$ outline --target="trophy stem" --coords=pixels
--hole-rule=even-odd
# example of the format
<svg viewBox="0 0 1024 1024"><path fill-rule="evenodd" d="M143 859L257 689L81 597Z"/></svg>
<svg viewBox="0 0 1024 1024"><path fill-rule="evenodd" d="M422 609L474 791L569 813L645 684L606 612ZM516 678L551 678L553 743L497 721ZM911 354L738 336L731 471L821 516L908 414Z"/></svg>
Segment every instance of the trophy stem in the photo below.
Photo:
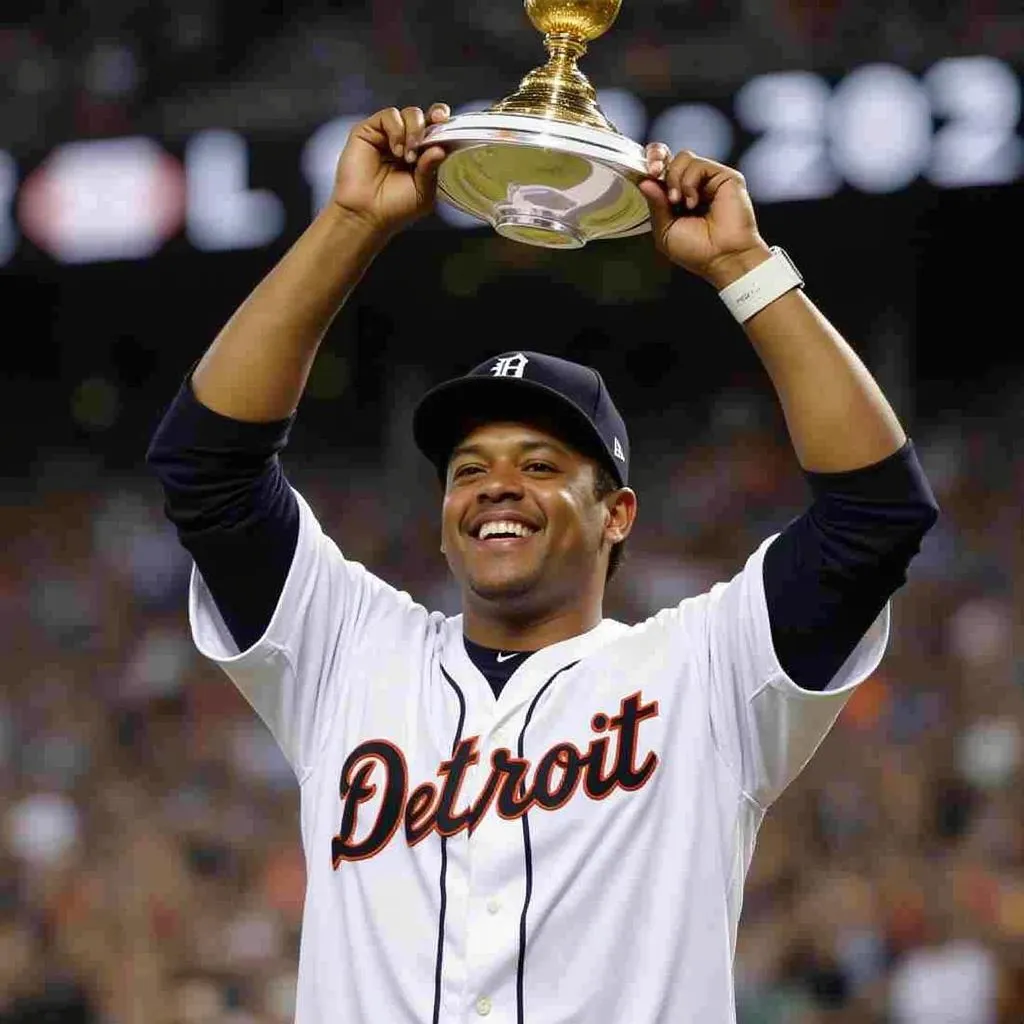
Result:
<svg viewBox="0 0 1024 1024"><path fill-rule="evenodd" d="M544 44L549 54L548 63L530 72L521 82L516 92L493 106L491 111L539 117L614 132L616 129L599 108L594 88L577 66L577 61L587 50L586 43L578 37L567 33L549 33L544 36Z"/></svg>
<svg viewBox="0 0 1024 1024"><path fill-rule="evenodd" d="M587 52L587 45L585 41L566 33L549 33L544 36L543 43L549 55L549 65L563 68L567 74L579 73L576 64L577 60Z"/></svg>

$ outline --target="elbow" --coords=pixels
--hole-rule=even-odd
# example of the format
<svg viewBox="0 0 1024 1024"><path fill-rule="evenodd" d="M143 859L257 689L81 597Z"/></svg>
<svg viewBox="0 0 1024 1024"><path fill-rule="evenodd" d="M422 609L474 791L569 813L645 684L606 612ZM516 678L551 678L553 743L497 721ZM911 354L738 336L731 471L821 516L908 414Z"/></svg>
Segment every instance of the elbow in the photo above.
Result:
<svg viewBox="0 0 1024 1024"><path fill-rule="evenodd" d="M923 533L926 533L935 526L940 517L941 511L937 501L932 497L931 501L925 508L922 513L922 521L924 525Z"/></svg>
<svg viewBox="0 0 1024 1024"><path fill-rule="evenodd" d="M893 538L894 542L891 550L884 561L888 570L894 578L898 577L897 587L906 582L908 571L912 562L920 552L925 537L937 522L940 514L939 506L932 497L907 508L907 513L900 536Z"/></svg>
<svg viewBox="0 0 1024 1024"><path fill-rule="evenodd" d="M855 519L823 515L821 508L812 507L807 516L807 531L813 542L820 570L827 579L865 579L877 576L888 579L894 590L904 582L911 561L918 555L925 537L938 521L940 510L931 493L927 492L894 504L886 504L883 508L868 510L861 506Z"/></svg>
<svg viewBox="0 0 1024 1024"><path fill-rule="evenodd" d="M940 515L940 508L930 483L915 456L912 468L912 484L908 496L908 505L913 511L920 523L922 538L936 523Z"/></svg>
<svg viewBox="0 0 1024 1024"><path fill-rule="evenodd" d="M922 529L926 531L932 527L938 519L940 514L940 507L930 487L926 486L918 486L899 503L903 514L908 522L919 523Z"/></svg>
<svg viewBox="0 0 1024 1024"><path fill-rule="evenodd" d="M180 449L171 444L164 435L164 425L162 422L151 438L145 451L144 460L145 465L159 477L162 478L165 471L171 466L180 463L182 454Z"/></svg>
<svg viewBox="0 0 1024 1024"><path fill-rule="evenodd" d="M150 440L144 455L144 463L150 469L158 472L159 468L164 461L165 455L158 443L158 435L154 435Z"/></svg>
<svg viewBox="0 0 1024 1024"><path fill-rule="evenodd" d="M151 437L146 448L144 458L145 465L159 475L161 469L180 458L180 444L175 444L173 440L175 418L181 418L177 411L180 404L180 398L176 398L164 412Z"/></svg>
<svg viewBox="0 0 1024 1024"><path fill-rule="evenodd" d="M940 516L940 509L933 495L930 494L915 504L912 522L908 523L906 551L906 561L908 565L911 559L919 553L923 541L927 534L936 524Z"/></svg>

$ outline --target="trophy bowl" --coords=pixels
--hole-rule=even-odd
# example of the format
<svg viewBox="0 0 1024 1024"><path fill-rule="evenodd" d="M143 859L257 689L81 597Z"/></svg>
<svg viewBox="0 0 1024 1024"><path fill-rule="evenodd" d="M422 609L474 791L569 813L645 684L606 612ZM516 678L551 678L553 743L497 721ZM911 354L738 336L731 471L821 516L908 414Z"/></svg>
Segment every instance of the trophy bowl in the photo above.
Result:
<svg viewBox="0 0 1024 1024"><path fill-rule="evenodd" d="M439 170L438 187L442 200L492 226L498 234L522 243L551 248L578 249L593 240L628 236L650 231L649 207L637 184L648 175L644 147L620 134L599 108L595 90L576 64L590 42L605 33L618 15L622 0L525 0L525 9L534 26L543 33L549 60L525 76L516 92L484 111L456 116L427 130L421 146L441 145L448 155Z"/></svg>

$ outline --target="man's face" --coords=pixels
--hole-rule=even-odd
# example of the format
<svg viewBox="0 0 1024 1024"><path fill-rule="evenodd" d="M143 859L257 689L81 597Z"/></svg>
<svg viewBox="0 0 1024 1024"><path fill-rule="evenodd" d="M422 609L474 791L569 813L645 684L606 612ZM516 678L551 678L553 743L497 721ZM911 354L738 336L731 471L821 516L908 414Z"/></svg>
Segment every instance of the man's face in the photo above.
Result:
<svg viewBox="0 0 1024 1024"><path fill-rule="evenodd" d="M442 548L466 598L495 603L513 612L528 613L576 601L595 584L603 587L608 549L627 532L633 515L596 496L596 463L539 427L513 422L497 422L474 428L457 446L450 457L442 515Z"/></svg>

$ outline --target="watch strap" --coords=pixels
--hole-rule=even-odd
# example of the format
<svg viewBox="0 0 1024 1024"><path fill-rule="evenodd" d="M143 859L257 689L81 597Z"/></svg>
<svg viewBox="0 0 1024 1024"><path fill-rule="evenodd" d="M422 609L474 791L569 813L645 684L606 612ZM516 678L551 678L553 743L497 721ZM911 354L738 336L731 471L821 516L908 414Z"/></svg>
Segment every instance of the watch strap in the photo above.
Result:
<svg viewBox="0 0 1024 1024"><path fill-rule="evenodd" d="M788 254L781 247L772 246L770 250L773 255L719 292L719 296L739 323L744 323L758 312L784 294L794 289L803 287L803 278Z"/></svg>

